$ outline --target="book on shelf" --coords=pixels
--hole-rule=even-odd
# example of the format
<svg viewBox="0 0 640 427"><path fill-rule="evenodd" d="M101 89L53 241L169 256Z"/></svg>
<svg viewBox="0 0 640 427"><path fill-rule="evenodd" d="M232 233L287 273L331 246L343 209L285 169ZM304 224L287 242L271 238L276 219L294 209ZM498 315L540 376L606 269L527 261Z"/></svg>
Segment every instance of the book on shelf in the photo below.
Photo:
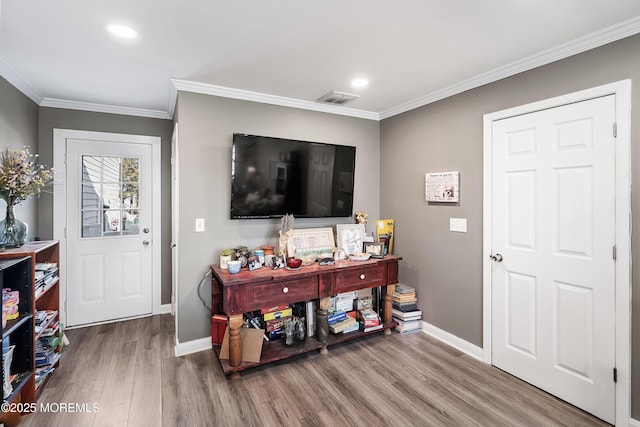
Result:
<svg viewBox="0 0 640 427"><path fill-rule="evenodd" d="M344 319L340 321L329 325L329 330L334 333L340 333L344 331L345 329L354 325L357 325L358 322L353 318L349 316L345 316L345 319Z"/></svg>
<svg viewBox="0 0 640 427"><path fill-rule="evenodd" d="M410 320L421 319L422 313L422 312L423 311L419 310L404 312L393 308L392 313L393 317L398 318L402 320Z"/></svg>
<svg viewBox="0 0 640 427"><path fill-rule="evenodd" d="M364 324L360 323L359 326L361 331L364 332L371 332L382 329L384 325L380 324L373 326L364 326Z"/></svg>
<svg viewBox="0 0 640 427"><path fill-rule="evenodd" d="M346 312L341 310L342 311L337 311L328 315L328 321L329 325L343 320L347 317Z"/></svg>
<svg viewBox="0 0 640 427"><path fill-rule="evenodd" d="M359 321L366 327L371 327L376 326L380 324L380 319L378 315L374 310L370 309L363 309L358 312Z"/></svg>
<svg viewBox="0 0 640 427"><path fill-rule="evenodd" d="M360 323L356 321L352 325L345 328L342 332L344 334L350 333L351 332L358 331L360 328Z"/></svg>

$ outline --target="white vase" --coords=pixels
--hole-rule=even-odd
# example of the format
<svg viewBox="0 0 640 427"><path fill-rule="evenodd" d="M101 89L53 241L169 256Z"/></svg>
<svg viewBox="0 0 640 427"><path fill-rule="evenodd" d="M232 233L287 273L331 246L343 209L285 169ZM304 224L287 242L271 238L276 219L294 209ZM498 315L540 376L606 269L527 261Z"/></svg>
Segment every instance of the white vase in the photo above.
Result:
<svg viewBox="0 0 640 427"><path fill-rule="evenodd" d="M221 255L220 258L220 268L223 269L228 269L228 262L231 261L231 255Z"/></svg>

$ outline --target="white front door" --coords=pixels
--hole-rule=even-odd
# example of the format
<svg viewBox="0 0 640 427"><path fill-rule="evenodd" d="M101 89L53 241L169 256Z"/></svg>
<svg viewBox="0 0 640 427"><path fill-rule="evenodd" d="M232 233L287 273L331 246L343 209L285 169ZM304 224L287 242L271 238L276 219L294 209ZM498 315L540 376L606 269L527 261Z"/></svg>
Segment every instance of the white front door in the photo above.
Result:
<svg viewBox="0 0 640 427"><path fill-rule="evenodd" d="M152 264L153 214L152 205L152 145L119 141L66 138L66 188L67 321L68 327L149 314L153 313Z"/></svg>
<svg viewBox="0 0 640 427"><path fill-rule="evenodd" d="M495 258L492 267L492 364L611 423L615 422L615 387L613 375L615 364L615 221L615 95L598 98L495 121L492 128L492 221L492 254Z"/></svg>

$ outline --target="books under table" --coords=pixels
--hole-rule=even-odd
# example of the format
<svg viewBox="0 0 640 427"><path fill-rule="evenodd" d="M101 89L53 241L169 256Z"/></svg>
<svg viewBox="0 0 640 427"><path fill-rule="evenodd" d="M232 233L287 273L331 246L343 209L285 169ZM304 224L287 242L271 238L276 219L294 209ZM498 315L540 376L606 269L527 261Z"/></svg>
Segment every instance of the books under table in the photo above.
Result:
<svg viewBox="0 0 640 427"><path fill-rule="evenodd" d="M398 319L407 321L408 320L414 320L421 319L422 315L422 311L420 310L408 311L404 312L397 309L393 309L392 312L393 317Z"/></svg>
<svg viewBox="0 0 640 427"><path fill-rule="evenodd" d="M345 331L345 329L351 328L358 323L356 319L350 316L346 316L346 318L342 320L335 323L329 325L329 328L331 332L336 333L340 333Z"/></svg>
<svg viewBox="0 0 640 427"><path fill-rule="evenodd" d="M397 283L395 286L395 293L401 294L414 293L415 293L415 288L409 286L402 283Z"/></svg>
<svg viewBox="0 0 640 427"><path fill-rule="evenodd" d="M421 330L421 320L419 319L407 321L399 320L401 319L393 318L399 324L395 328L395 330L401 333L405 333L410 332Z"/></svg>

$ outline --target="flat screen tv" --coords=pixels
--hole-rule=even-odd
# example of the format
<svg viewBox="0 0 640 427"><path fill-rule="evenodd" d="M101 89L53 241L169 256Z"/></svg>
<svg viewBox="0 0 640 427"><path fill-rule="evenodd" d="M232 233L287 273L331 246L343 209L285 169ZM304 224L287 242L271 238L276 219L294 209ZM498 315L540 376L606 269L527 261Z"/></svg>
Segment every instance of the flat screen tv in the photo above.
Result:
<svg viewBox="0 0 640 427"><path fill-rule="evenodd" d="M235 133L233 137L231 206L230 213L231 219L263 218L280 217L286 214L292 214L296 217L346 217L352 215L355 160L356 147Z"/></svg>

